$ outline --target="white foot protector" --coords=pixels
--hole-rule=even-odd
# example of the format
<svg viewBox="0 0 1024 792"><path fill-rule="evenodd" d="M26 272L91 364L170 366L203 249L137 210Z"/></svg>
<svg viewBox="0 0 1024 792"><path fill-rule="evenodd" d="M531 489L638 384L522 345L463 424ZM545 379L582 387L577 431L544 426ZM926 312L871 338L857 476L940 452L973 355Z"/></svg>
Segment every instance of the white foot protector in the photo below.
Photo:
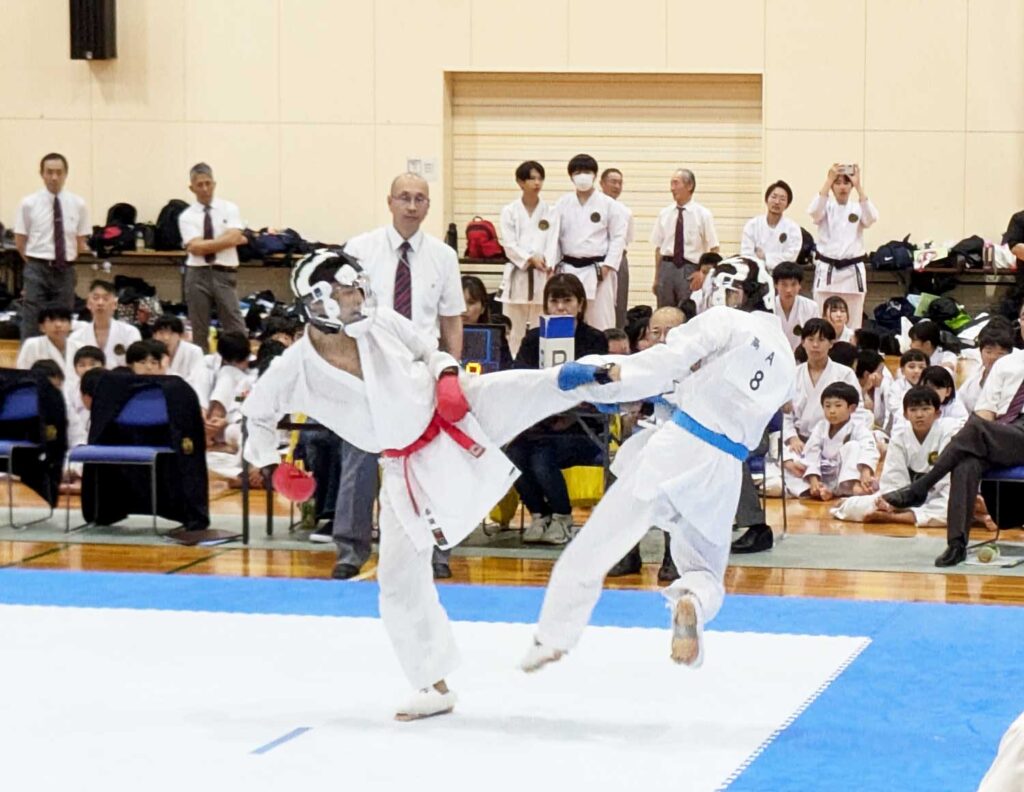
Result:
<svg viewBox="0 0 1024 792"><path fill-rule="evenodd" d="M395 720L405 722L451 713L457 700L456 694L450 690L443 694L435 688L431 687L416 692L410 698L395 714Z"/></svg>
<svg viewBox="0 0 1024 792"><path fill-rule="evenodd" d="M671 657L674 662L695 669L700 667L703 662L703 617L700 603L694 595L688 592L682 595L672 606L672 628Z"/></svg>
<svg viewBox="0 0 1024 792"><path fill-rule="evenodd" d="M551 663L556 662L562 658L566 653L565 651L544 646L535 640L526 654L520 663L520 669L527 673L532 673Z"/></svg>

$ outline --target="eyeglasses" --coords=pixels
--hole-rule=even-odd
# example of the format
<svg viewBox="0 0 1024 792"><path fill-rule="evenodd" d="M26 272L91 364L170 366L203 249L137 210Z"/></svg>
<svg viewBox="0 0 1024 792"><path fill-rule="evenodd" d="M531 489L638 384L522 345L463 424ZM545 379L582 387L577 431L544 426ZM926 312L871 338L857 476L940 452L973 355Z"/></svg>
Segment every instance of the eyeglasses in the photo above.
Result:
<svg viewBox="0 0 1024 792"><path fill-rule="evenodd" d="M403 193L397 196L391 196L392 200L401 203L408 205L413 205L417 207L423 207L429 205L430 201L429 197L420 194L414 195L407 193Z"/></svg>

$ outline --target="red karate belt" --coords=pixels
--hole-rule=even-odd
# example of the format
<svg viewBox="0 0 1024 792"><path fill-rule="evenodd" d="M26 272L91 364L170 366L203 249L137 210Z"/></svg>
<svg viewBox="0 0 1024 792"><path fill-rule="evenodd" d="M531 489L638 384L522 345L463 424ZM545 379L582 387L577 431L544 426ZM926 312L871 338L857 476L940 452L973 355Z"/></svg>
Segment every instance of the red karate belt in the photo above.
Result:
<svg viewBox="0 0 1024 792"><path fill-rule="evenodd" d="M478 443L452 423L443 418L436 412L420 437L411 444L401 449L386 449L381 452L382 457L403 459L403 474L408 494L416 515L420 516L420 510L413 493L409 476L409 458L435 440L442 432L450 437L463 449L477 459L486 451L485 447ZM447 540L443 532L428 515L428 521L437 544L447 544Z"/></svg>

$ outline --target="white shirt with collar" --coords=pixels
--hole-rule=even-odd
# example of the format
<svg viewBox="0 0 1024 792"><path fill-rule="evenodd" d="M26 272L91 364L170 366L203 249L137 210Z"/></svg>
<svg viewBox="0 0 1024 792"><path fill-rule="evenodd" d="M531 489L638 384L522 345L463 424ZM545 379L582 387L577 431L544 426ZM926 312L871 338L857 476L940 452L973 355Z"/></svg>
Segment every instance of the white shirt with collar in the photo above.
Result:
<svg viewBox="0 0 1024 792"><path fill-rule="evenodd" d="M1024 350L1015 350L1014 352L999 359L993 364L975 406L975 411L991 411L998 417L1006 413L1024 378Z"/></svg>
<svg viewBox="0 0 1024 792"><path fill-rule="evenodd" d="M408 240L411 246L408 256L412 282L412 321L418 330L435 339L440 336L440 317L460 316L465 309L457 253L442 241L419 230ZM345 244L345 251L359 260L381 305L393 308L395 277L400 254L399 249L404 240L392 224L354 237Z"/></svg>
<svg viewBox="0 0 1024 792"><path fill-rule="evenodd" d="M702 255L719 246L719 240L715 229L713 215L707 208L691 199L683 207L684 258L693 264L698 264ZM679 206L673 203L660 211L651 233L650 242L658 248L661 256L671 258L674 254L676 226Z"/></svg>
<svg viewBox="0 0 1024 792"><path fill-rule="evenodd" d="M769 225L765 213L748 220L743 229L740 253L745 256L757 257L756 249L760 248L764 254L764 261L769 273L781 262L795 262L799 255L802 245L802 233L799 225L784 215L774 227Z"/></svg>
<svg viewBox="0 0 1024 792"><path fill-rule="evenodd" d="M503 272L499 301L512 304L543 304L543 291L547 277L542 271L526 268L526 262L535 255L542 255L550 268L556 264L559 228L558 216L553 207L541 200L530 214L520 198L503 207L500 217L501 240L508 260ZM529 299L529 280L531 273L534 280L533 299Z"/></svg>
<svg viewBox="0 0 1024 792"><path fill-rule="evenodd" d="M820 313L817 303L810 299L801 295L797 295L788 316L785 312L779 300L775 299L774 314L778 317L786 336L794 350L800 345L802 338L796 331L812 318L820 318Z"/></svg>
<svg viewBox="0 0 1024 792"><path fill-rule="evenodd" d="M58 348L44 335L26 339L22 344L17 357L16 368L29 370L35 362L42 360L51 360L57 363L67 378L69 371L74 373L73 357L80 345L76 342L72 341L70 337L65 341L65 351L63 355Z"/></svg>
<svg viewBox="0 0 1024 792"><path fill-rule="evenodd" d="M245 226L241 218L239 210L235 204L215 197L210 204L210 213L213 227L211 236L215 239L229 229L244 230ZM178 223L183 245L187 245L192 240L204 238L205 206L198 202L194 202L179 215ZM237 267L239 263L237 248L233 246L217 252L215 261L210 263L218 266ZM209 266L203 255L188 254L186 266L195 267Z"/></svg>
<svg viewBox="0 0 1024 792"><path fill-rule="evenodd" d="M181 339L166 372L171 375L176 375L186 380L196 393L202 408L206 409L209 404L211 385L209 372L202 349L196 345Z"/></svg>
<svg viewBox="0 0 1024 792"><path fill-rule="evenodd" d="M55 259L53 215L55 195L44 188L23 198L15 218L14 233L27 236L26 257L48 260ZM66 258L68 262L75 261L78 254L78 237L90 235L92 230L85 201L78 195L62 190L56 197L60 203L64 229Z"/></svg>
<svg viewBox="0 0 1024 792"><path fill-rule="evenodd" d="M137 341L141 340L141 334L136 327L120 320L112 319L106 345L102 347L106 360L105 368L109 370L125 365L125 356L128 346ZM72 333L69 340L76 342L80 346L98 346L93 322L88 324Z"/></svg>

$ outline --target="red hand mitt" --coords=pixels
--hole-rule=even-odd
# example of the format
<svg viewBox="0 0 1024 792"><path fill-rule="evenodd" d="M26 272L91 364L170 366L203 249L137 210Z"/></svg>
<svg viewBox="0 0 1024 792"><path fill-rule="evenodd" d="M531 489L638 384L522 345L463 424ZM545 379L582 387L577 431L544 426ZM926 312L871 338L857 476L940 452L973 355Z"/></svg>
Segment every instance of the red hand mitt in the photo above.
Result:
<svg viewBox="0 0 1024 792"><path fill-rule="evenodd" d="M469 405L460 387L457 374L453 372L443 374L437 381L436 388L437 414L450 423L457 423L469 412Z"/></svg>
<svg viewBox="0 0 1024 792"><path fill-rule="evenodd" d="M279 465L273 473L272 480L274 489L287 499L299 503L309 500L316 491L316 480L311 474L301 470L291 463L285 462Z"/></svg>

